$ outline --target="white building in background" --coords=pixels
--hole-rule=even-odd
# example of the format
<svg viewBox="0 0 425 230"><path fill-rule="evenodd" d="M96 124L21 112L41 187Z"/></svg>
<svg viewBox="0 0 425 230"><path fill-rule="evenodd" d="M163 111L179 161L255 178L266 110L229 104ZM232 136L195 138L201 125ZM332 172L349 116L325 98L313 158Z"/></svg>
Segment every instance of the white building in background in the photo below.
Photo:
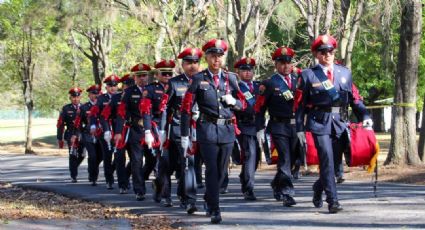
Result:
<svg viewBox="0 0 425 230"><path fill-rule="evenodd" d="M375 108L379 106L370 106L371 108L369 109L379 109L382 111L381 113L383 125L382 123L380 126L382 130L378 130L378 131L382 131L389 132L391 127L392 109L393 98L386 98L388 99L377 100L373 102L379 105L383 105L378 108ZM419 118L417 118L417 123L418 128L421 128L422 118L423 116L422 111L416 111L419 112Z"/></svg>

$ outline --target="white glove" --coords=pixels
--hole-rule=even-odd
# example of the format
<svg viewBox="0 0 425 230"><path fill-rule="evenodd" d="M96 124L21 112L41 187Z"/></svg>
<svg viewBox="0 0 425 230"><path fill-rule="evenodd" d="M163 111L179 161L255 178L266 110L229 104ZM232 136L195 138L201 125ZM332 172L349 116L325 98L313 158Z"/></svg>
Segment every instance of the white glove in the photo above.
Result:
<svg viewBox="0 0 425 230"><path fill-rule="evenodd" d="M234 99L232 95L228 94L224 95L220 98L228 105L234 106L236 104L236 100L235 97Z"/></svg>
<svg viewBox="0 0 425 230"><path fill-rule="evenodd" d="M106 142L110 142L112 140L112 136L110 131L105 131L104 134L104 139Z"/></svg>
<svg viewBox="0 0 425 230"><path fill-rule="evenodd" d="M195 121L197 121L199 117L199 113L200 115L199 111L192 111L192 119Z"/></svg>
<svg viewBox="0 0 425 230"><path fill-rule="evenodd" d="M266 130L262 129L258 131L256 135L257 137L257 139L259 142L261 144L265 142L265 131Z"/></svg>
<svg viewBox="0 0 425 230"><path fill-rule="evenodd" d="M306 139L305 132L297 132L297 136L299 140L301 145L305 145L306 143Z"/></svg>
<svg viewBox="0 0 425 230"><path fill-rule="evenodd" d="M188 148L190 143L189 143L190 141L188 136L181 136L181 146L185 154Z"/></svg>
<svg viewBox="0 0 425 230"><path fill-rule="evenodd" d="M146 130L145 133L145 142L149 149L152 149L152 144L153 146L154 139L153 135L152 135L150 130Z"/></svg>
<svg viewBox="0 0 425 230"><path fill-rule="evenodd" d="M160 130L159 133L159 139L161 147L165 142L166 140L166 131L164 130Z"/></svg>
<svg viewBox="0 0 425 230"><path fill-rule="evenodd" d="M367 120L363 120L363 126L364 128L372 130L373 123L372 119L365 119Z"/></svg>

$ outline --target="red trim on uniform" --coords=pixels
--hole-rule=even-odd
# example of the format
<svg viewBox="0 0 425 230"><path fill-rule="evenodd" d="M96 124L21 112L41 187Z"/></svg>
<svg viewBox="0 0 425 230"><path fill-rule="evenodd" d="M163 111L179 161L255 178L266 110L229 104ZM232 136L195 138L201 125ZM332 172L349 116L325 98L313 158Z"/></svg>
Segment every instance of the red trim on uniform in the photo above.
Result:
<svg viewBox="0 0 425 230"><path fill-rule="evenodd" d="M353 83L352 85L352 93L355 105L356 104L357 104L364 99L361 97L357 88Z"/></svg>
<svg viewBox="0 0 425 230"><path fill-rule="evenodd" d="M56 124L57 128L58 128L62 127L63 123L63 119L61 114L60 114L58 119L57 122L57 126Z"/></svg>
<svg viewBox="0 0 425 230"><path fill-rule="evenodd" d="M186 92L184 97L182 101L181 110L181 112L186 112L187 114L191 114L192 103L193 99L193 94L189 92Z"/></svg>
<svg viewBox="0 0 425 230"><path fill-rule="evenodd" d="M103 109L101 113L101 115L105 120L109 119L109 118L111 114L111 105L109 104L107 105L103 108Z"/></svg>
<svg viewBox="0 0 425 230"><path fill-rule="evenodd" d="M234 125L235 133L236 135L240 135L241 133L241 132L237 125L237 121L235 116L233 116L232 119Z"/></svg>
<svg viewBox="0 0 425 230"><path fill-rule="evenodd" d="M264 105L265 103L265 96L263 95L259 95L256 100L256 102L254 106L254 111L257 113L259 113Z"/></svg>
<svg viewBox="0 0 425 230"><path fill-rule="evenodd" d="M98 106L97 105L93 105L90 110L90 114L89 116L97 117L100 111Z"/></svg>
<svg viewBox="0 0 425 230"><path fill-rule="evenodd" d="M74 127L77 129L79 129L81 125L81 117L79 114L75 119L74 123Z"/></svg>
<svg viewBox="0 0 425 230"><path fill-rule="evenodd" d="M303 91L299 89L297 89L295 93L295 95L293 107L293 112L295 112L298 108L300 104L301 104Z"/></svg>
<svg viewBox="0 0 425 230"><path fill-rule="evenodd" d="M139 107L140 112L143 116L145 114L150 115L151 113L152 104L151 99L147 98L143 98L140 102Z"/></svg>
<svg viewBox="0 0 425 230"><path fill-rule="evenodd" d="M160 112L164 112L166 108L169 97L169 95L164 93L162 96L161 101L159 107Z"/></svg>
<svg viewBox="0 0 425 230"><path fill-rule="evenodd" d="M126 142L127 143L125 139L130 127L128 125L124 125L123 129L121 133L122 137L118 143L116 144L116 148L118 149L122 149L126 146Z"/></svg>
<svg viewBox="0 0 425 230"><path fill-rule="evenodd" d="M240 101L242 105L242 110L245 110L247 106L247 102L244 94L239 90L238 89L237 96Z"/></svg>
<svg viewBox="0 0 425 230"><path fill-rule="evenodd" d="M120 102L122 103L118 105L117 111L117 115L123 119L125 119L126 113L126 104L122 102Z"/></svg>

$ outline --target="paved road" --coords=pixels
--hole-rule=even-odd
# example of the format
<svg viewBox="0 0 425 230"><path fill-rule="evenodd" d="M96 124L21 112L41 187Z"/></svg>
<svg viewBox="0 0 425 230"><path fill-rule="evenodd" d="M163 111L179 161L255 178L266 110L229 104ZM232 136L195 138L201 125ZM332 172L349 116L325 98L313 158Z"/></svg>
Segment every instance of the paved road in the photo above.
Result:
<svg viewBox="0 0 425 230"><path fill-rule="evenodd" d="M68 160L62 157L52 157L9 155L0 155L0 180L12 182L13 184L51 191L82 199L101 202L128 208L134 212L149 215L155 215L159 214L180 220L179 226L196 229L333 229L350 229L359 228L363 229L414 228L425 228L425 186L418 186L398 184L382 183L378 185L377 197L374 196L371 182L360 182L348 181L338 187L340 201L344 208L343 212L336 214L328 214L326 207L319 209L314 208L311 202L312 195L311 186L315 178L307 176L302 178L295 184L297 205L291 208L283 207L281 203L274 201L269 183L273 173L269 171L259 172L256 176L256 193L258 200L254 202L244 201L241 195L239 183L237 177L238 169L232 171L228 194L221 196L221 204L223 221L221 225L209 225L209 218L205 217L202 210L193 215L189 216L177 205L177 197L172 197L176 204L171 208L163 208L152 201L151 192L151 184L147 181L147 199L143 201L136 201L133 194L120 195L117 188L107 191L101 180L97 187L89 186L87 179L87 165L85 160L80 169L79 183L75 184L69 183L67 164ZM198 201L198 208L202 208L202 202ZM203 190L198 192L200 198ZM175 181L173 181L173 189L175 189Z"/></svg>

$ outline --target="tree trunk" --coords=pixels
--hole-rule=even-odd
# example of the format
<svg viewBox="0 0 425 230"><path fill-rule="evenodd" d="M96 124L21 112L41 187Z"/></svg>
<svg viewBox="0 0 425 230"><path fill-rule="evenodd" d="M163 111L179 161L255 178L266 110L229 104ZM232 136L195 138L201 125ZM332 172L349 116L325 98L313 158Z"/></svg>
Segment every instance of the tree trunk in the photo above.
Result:
<svg viewBox="0 0 425 230"><path fill-rule="evenodd" d="M417 150L416 139L416 121L415 117L416 113L416 96L418 77L418 66L420 45L422 22L422 8L421 1L417 0L407 0L402 3L402 10L400 32L400 41L397 70L394 101L391 137L390 149L385 164L411 164L413 165L421 163Z"/></svg>
<svg viewBox="0 0 425 230"><path fill-rule="evenodd" d="M102 77L100 72L99 69L99 61L97 57L93 56L94 57L90 58L92 65L92 70L94 79L96 84L101 85L103 77Z"/></svg>
<svg viewBox="0 0 425 230"><path fill-rule="evenodd" d="M354 43L357 32L360 25L360 20L363 14L365 0L359 0L357 4L357 9L355 15L351 24L351 29L348 41L348 45L347 45L344 59L345 61L345 65L349 68L351 68L351 61L352 51L354 47Z"/></svg>
<svg viewBox="0 0 425 230"><path fill-rule="evenodd" d="M425 145L425 106L423 106L422 113L422 120L421 124L419 140L418 147L418 153L421 160L424 161Z"/></svg>
<svg viewBox="0 0 425 230"><path fill-rule="evenodd" d="M33 115L32 117L33 111L33 106L31 105L26 105L28 113L27 116L26 134L25 147L25 154L33 154L34 152L32 149L32 125Z"/></svg>

